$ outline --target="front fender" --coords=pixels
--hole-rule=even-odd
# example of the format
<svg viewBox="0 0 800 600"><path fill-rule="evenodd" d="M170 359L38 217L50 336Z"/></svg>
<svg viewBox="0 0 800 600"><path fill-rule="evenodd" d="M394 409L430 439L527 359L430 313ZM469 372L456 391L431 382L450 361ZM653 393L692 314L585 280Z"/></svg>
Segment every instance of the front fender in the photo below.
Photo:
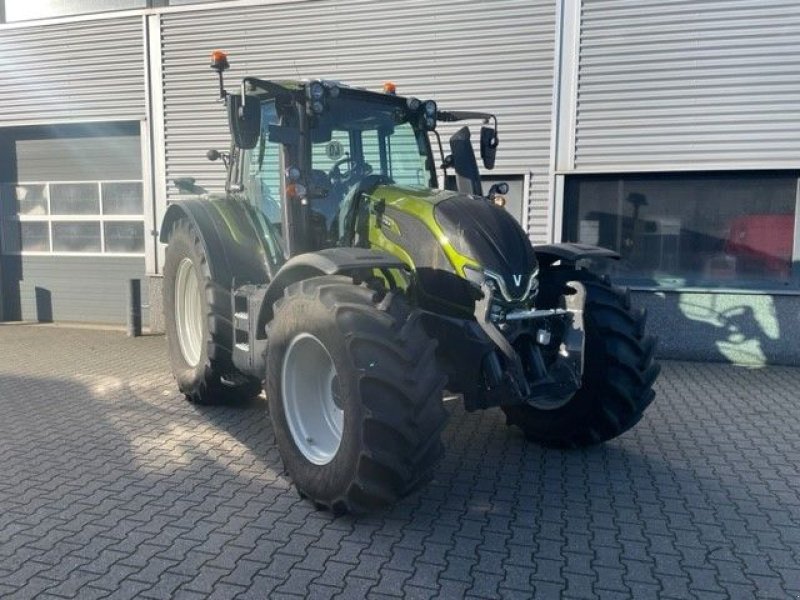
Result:
<svg viewBox="0 0 800 600"><path fill-rule="evenodd" d="M272 308L275 302L283 295L284 291L289 285L308 278L326 275L344 274L358 270L385 269L408 269L407 265L396 257L385 252L355 247L337 247L297 255L286 262L275 275L269 285L259 312L258 331L263 332L273 313Z"/></svg>

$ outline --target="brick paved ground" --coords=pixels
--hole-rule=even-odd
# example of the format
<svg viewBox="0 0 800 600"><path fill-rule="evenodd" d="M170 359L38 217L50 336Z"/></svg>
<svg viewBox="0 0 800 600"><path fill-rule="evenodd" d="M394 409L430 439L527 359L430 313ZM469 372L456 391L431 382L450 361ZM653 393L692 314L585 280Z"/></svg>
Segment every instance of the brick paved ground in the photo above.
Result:
<svg viewBox="0 0 800 600"><path fill-rule="evenodd" d="M240 408L199 408L182 401L167 371L163 337L128 339L118 333L35 326L2 326L0 333L0 597L83 598L380 597L661 598L797 598L800 585L800 368L749 370L720 365L667 363L657 387L658 398L636 430L600 448L569 452L545 450L525 443L517 431L507 429L498 410L468 416L455 402L447 403L452 418L445 433L447 452L434 483L388 512L360 519L334 519L299 500L284 476L262 400Z"/></svg>

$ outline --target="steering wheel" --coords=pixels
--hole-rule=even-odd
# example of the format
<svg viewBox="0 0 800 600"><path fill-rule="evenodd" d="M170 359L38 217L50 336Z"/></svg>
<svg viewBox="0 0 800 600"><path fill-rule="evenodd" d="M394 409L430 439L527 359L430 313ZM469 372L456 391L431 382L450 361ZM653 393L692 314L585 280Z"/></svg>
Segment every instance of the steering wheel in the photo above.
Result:
<svg viewBox="0 0 800 600"><path fill-rule="evenodd" d="M335 161L328 173L328 177L331 183L335 185L351 178L354 166L351 161L351 158L349 154L345 154L343 157ZM350 165L346 173L342 173L340 166L348 162Z"/></svg>

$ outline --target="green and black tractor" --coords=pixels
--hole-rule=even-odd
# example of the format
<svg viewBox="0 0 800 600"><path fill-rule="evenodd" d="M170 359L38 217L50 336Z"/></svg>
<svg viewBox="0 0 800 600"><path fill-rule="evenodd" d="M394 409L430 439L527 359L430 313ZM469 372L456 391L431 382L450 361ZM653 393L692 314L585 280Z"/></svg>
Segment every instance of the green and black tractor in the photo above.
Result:
<svg viewBox="0 0 800 600"><path fill-rule="evenodd" d="M446 422L443 390L462 396L467 411L499 407L529 440L550 446L575 447L607 441L634 426L654 397L653 384L660 370L654 359L656 340L645 332L645 312L631 308L629 294L583 267L590 259L616 259L615 253L598 247L568 243L532 246L525 231L501 205L506 184L495 184L485 195L468 126L456 129L445 152L436 124L480 123L479 153L485 168L493 168L498 143L497 122L492 114L440 110L433 101L350 87L330 80L278 81L246 77L234 93L225 92L222 72L229 66L224 52L211 55L233 140L227 152L209 150L208 159L223 161L227 172L225 195L210 195L187 179L176 183L195 194L169 205L159 235L167 246L164 270L164 306L171 365L181 391L193 402L204 404L248 399L265 390L273 429L285 468L302 496L336 513L368 511L389 505L430 479L443 452L441 434Z"/></svg>

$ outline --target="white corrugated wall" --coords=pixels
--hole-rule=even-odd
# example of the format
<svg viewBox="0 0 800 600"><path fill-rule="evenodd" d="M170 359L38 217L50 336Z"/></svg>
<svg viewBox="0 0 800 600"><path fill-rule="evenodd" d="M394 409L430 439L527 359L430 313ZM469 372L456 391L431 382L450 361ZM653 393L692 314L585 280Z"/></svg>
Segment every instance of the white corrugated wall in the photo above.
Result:
<svg viewBox="0 0 800 600"><path fill-rule="evenodd" d="M694 170L720 168L786 168L800 164L800 12L797 0L583 0L581 8L574 157L576 171Z"/></svg>
<svg viewBox="0 0 800 600"><path fill-rule="evenodd" d="M0 108L0 127L25 122L61 122L75 120L138 120L145 117L145 85L142 17L109 18L48 25L0 28L0 82L2 86L2 104Z"/></svg>
<svg viewBox="0 0 800 600"><path fill-rule="evenodd" d="M378 90L385 79L395 81L400 93L436 99L442 108L491 110L498 114L501 145L495 171L508 174L533 172L529 226L534 239L545 240L548 216L547 200L555 35L555 0L465 0L457 3L438 0L310 0L251 7L161 14L161 29L166 180L190 175L214 191L223 188L223 168L204 159L206 148L226 148L228 140L224 110L215 101L216 77L209 67L209 52L217 47L229 51L232 68L225 76L230 88L245 74L269 78L329 78ZM176 192L171 183L167 183L169 196Z"/></svg>

